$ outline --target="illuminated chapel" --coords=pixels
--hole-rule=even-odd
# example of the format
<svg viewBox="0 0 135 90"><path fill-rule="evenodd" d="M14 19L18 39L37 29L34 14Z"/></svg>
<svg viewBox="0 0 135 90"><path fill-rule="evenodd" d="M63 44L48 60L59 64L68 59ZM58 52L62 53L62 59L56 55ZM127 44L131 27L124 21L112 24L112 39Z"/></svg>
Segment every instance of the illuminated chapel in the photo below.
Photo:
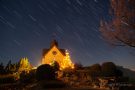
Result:
<svg viewBox="0 0 135 90"><path fill-rule="evenodd" d="M43 49L42 58L42 64L48 64L53 65L51 64L55 62L55 61L59 64L60 68L60 70L62 70L66 68L72 68L73 69L74 68L74 64L72 62L70 58L69 52L67 50L59 48L58 43L56 40L53 40L50 45L50 48L46 49Z"/></svg>

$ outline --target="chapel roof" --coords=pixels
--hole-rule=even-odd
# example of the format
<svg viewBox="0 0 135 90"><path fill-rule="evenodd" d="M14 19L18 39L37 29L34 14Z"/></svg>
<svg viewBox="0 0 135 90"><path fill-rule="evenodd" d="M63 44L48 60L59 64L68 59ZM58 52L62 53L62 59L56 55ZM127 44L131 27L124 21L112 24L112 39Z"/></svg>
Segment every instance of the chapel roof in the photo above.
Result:
<svg viewBox="0 0 135 90"><path fill-rule="evenodd" d="M43 56L47 54L52 48L54 46L56 46L59 50L65 57L66 53L66 50L64 49L59 49L58 46L58 42L55 40L53 40L50 45L50 48L48 49L43 49L43 53L42 54Z"/></svg>

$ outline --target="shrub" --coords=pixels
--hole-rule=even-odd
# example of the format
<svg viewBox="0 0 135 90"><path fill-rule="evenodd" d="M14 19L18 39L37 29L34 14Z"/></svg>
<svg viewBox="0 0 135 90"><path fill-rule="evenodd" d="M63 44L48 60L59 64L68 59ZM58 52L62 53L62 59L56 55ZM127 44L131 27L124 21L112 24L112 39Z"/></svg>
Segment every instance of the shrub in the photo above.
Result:
<svg viewBox="0 0 135 90"><path fill-rule="evenodd" d="M36 77L38 81L43 80L54 80L55 78L55 69L54 71L53 67L49 66L51 65L45 64L40 66L37 68L36 75Z"/></svg>
<svg viewBox="0 0 135 90"><path fill-rule="evenodd" d="M112 62L104 62L101 67L103 76L108 77L115 76L116 69L116 65Z"/></svg>
<svg viewBox="0 0 135 90"><path fill-rule="evenodd" d="M28 73L24 71L20 74L20 81L23 83L29 83L34 81L35 79L35 72L31 71Z"/></svg>

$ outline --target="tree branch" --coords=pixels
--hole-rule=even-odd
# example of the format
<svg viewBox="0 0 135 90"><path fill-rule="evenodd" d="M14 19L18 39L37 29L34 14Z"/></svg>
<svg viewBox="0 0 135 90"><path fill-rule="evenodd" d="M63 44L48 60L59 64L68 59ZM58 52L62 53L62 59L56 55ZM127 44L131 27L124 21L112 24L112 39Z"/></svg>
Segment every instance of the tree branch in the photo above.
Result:
<svg viewBox="0 0 135 90"><path fill-rule="evenodd" d="M135 45L134 45L131 43L125 41L121 39L116 36L115 37L116 39L127 45L131 47L135 47Z"/></svg>

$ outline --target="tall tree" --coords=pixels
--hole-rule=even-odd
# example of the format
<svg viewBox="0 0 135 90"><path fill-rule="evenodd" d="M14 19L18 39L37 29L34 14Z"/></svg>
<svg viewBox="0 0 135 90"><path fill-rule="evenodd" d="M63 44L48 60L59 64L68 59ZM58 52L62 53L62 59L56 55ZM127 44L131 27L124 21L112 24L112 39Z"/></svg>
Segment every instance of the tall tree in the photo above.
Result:
<svg viewBox="0 0 135 90"><path fill-rule="evenodd" d="M3 63L0 63L0 70L4 69Z"/></svg>
<svg viewBox="0 0 135 90"><path fill-rule="evenodd" d="M133 47L135 47L135 0L110 0L110 8L111 6L110 11L111 13L110 14L112 18L110 21L106 22L105 20L101 20L100 26L100 30L102 34L105 39L106 40L110 43L114 45L118 45L123 46L127 45Z"/></svg>
<svg viewBox="0 0 135 90"><path fill-rule="evenodd" d="M29 62L28 58L21 58L19 63L19 67L18 70L21 71L28 71L32 68Z"/></svg>
<svg viewBox="0 0 135 90"><path fill-rule="evenodd" d="M0 74L3 74L5 70L4 71L4 67L3 63L0 63Z"/></svg>
<svg viewBox="0 0 135 90"><path fill-rule="evenodd" d="M10 59L5 68L7 72L10 72L11 66L12 64Z"/></svg>

